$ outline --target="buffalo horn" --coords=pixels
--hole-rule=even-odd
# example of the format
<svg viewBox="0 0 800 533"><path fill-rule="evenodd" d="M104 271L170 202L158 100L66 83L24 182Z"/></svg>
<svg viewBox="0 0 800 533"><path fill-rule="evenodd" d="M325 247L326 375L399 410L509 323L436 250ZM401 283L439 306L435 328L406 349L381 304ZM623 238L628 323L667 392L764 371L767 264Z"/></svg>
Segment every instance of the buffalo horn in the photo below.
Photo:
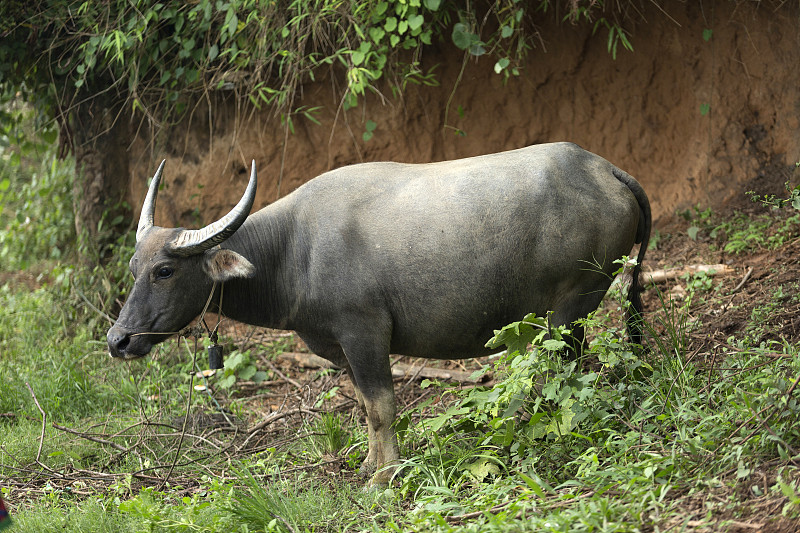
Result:
<svg viewBox="0 0 800 533"><path fill-rule="evenodd" d="M172 252L182 256L189 256L199 254L215 246L230 237L242 224L248 216L254 202L257 183L255 160L252 161L250 179L246 191L238 203L227 215L215 222L210 224L199 230L182 230L168 246Z"/></svg>
<svg viewBox="0 0 800 533"><path fill-rule="evenodd" d="M154 224L154 213L159 184L162 176L164 166L166 160L163 160L159 166L152 180L147 194L143 204L137 228L136 237L136 241L139 242Z"/></svg>

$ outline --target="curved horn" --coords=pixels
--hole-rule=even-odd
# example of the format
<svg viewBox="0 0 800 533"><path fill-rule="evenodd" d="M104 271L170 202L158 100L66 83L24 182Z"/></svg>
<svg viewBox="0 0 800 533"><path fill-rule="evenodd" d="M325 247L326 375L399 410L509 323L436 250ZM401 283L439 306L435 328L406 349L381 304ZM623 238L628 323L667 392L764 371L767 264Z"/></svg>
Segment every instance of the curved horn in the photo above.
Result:
<svg viewBox="0 0 800 533"><path fill-rule="evenodd" d="M136 234L136 242L139 242L154 224L154 213L159 184L162 176L164 166L166 160L162 160L152 180L142 207Z"/></svg>
<svg viewBox="0 0 800 533"><path fill-rule="evenodd" d="M248 216L254 202L257 183L255 160L252 161L250 178L247 188L239 202L229 213L219 220L198 230L182 230L169 245L171 251L182 256L188 256L202 253L229 238L242 224Z"/></svg>

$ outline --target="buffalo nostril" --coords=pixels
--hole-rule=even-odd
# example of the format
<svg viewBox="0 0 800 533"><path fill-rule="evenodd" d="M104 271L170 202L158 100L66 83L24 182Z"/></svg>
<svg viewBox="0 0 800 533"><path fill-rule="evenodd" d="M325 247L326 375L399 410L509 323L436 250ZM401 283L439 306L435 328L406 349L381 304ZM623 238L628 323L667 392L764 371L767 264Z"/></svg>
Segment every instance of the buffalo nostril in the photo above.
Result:
<svg viewBox="0 0 800 533"><path fill-rule="evenodd" d="M130 342L130 336L125 336L118 342L116 346L117 348L120 352L125 351L128 346Z"/></svg>
<svg viewBox="0 0 800 533"><path fill-rule="evenodd" d="M107 341L110 354L115 357L122 357L130 343L131 338L129 334L123 332L115 331L113 327L107 334Z"/></svg>

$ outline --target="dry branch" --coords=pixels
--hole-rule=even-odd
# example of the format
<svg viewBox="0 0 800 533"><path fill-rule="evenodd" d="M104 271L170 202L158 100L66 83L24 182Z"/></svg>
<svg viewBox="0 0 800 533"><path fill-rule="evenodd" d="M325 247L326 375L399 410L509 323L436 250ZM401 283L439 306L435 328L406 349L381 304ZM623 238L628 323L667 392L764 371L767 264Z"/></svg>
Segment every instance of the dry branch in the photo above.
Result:
<svg viewBox="0 0 800 533"><path fill-rule="evenodd" d="M90 441L109 446L121 452L125 453L129 452L131 448L127 448L109 440L101 438L91 434L82 432L53 423L52 426L56 429L73 434Z"/></svg>
<svg viewBox="0 0 800 533"><path fill-rule="evenodd" d="M684 267L680 267L644 272L641 274L644 284L657 283L673 279L677 279L683 276L702 272L709 276L733 273L734 269L727 265L722 264L706 265L700 265L689 265Z"/></svg>
<svg viewBox="0 0 800 533"><path fill-rule="evenodd" d="M414 364L396 363L392 368L393 377L398 378L408 377L434 379L464 383L479 383L488 377L485 375L475 378L472 377L473 372L447 369L432 368L426 367L424 361L420 364Z"/></svg>
<svg viewBox="0 0 800 533"><path fill-rule="evenodd" d="M242 451L254 436L263 429L274 422L275 422L284 418L298 414L305 414L316 415L313 411L301 408L291 409L291 410L273 413L264 420L251 428L248 432L249 434L245 440L237 448L237 452Z"/></svg>
<svg viewBox="0 0 800 533"><path fill-rule="evenodd" d="M40 464L40 459L42 451L46 425L47 419L46 412L42 408L32 388L28 382L24 382L29 391L33 399L35 404L40 412L42 416L42 423L40 439L39 440L39 444L35 461Z"/></svg>
<svg viewBox="0 0 800 533"><path fill-rule="evenodd" d="M433 368L426 367L424 362L421 364L407 364L397 362L392 367L392 374L394 378L419 378L436 379L448 381L475 383L482 382L486 377L471 378L472 372L456 370ZM338 368L329 361L312 353L290 352L286 352L278 355L279 360L296 364L306 368Z"/></svg>
<svg viewBox="0 0 800 533"><path fill-rule="evenodd" d="M290 352L285 352L278 355L278 359L283 362L295 363L302 367L315 369L320 368L325 369L329 368L334 369L338 368L329 361L312 353Z"/></svg>
<svg viewBox="0 0 800 533"><path fill-rule="evenodd" d="M743 278L739 284L731 291L731 294L735 293L742 289L749 279L753 272L753 267L749 267Z"/></svg>

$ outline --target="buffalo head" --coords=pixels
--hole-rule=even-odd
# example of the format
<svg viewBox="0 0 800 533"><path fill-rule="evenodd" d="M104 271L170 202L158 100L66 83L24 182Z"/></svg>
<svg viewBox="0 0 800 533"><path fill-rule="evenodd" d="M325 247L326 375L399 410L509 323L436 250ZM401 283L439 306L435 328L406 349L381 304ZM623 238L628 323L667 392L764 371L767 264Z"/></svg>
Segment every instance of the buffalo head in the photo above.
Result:
<svg viewBox="0 0 800 533"><path fill-rule="evenodd" d="M229 213L219 220L199 230L154 227L155 203L164 166L162 162L153 178L143 205L137 230L135 252L130 261L130 270L135 280L133 288L114 326L108 330L107 339L110 355L126 359L138 358L148 354L153 345L166 339L187 326L203 309L210 296L214 282L223 282L238 277L251 277L254 273L254 266L238 253L219 246L237 230L247 218L254 200L257 182L255 164L253 160L249 183L243 197Z"/></svg>

